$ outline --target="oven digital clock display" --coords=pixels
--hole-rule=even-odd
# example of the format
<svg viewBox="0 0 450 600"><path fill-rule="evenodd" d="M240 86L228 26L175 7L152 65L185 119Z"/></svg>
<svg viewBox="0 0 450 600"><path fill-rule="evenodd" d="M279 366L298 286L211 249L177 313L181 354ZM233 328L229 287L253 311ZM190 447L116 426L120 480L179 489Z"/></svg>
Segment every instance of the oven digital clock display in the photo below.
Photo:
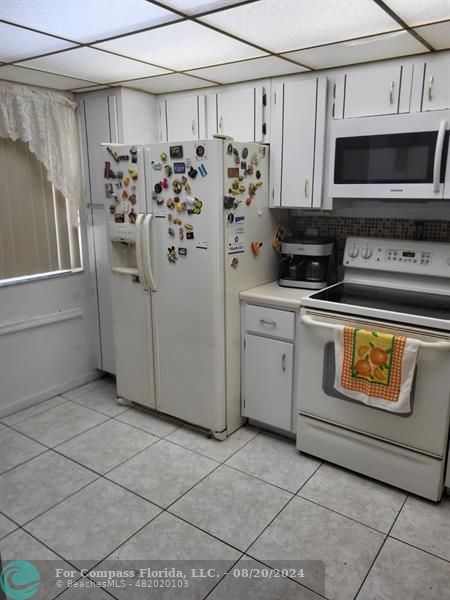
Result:
<svg viewBox="0 0 450 600"><path fill-rule="evenodd" d="M402 252L402 257L411 258L415 258L417 253L409 251L404 251L406 252Z"/></svg>

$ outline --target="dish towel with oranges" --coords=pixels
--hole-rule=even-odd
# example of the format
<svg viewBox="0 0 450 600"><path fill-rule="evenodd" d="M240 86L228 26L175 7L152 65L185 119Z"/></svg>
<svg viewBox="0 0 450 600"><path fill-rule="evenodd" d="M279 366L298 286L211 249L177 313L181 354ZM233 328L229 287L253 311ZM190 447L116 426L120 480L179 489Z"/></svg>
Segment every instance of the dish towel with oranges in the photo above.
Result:
<svg viewBox="0 0 450 600"><path fill-rule="evenodd" d="M334 388L345 396L359 401L367 405L398 413L411 413L410 397L419 346L419 342L402 336L396 336L388 334L345 326L339 326L335 332L335 350L336 370Z"/></svg>

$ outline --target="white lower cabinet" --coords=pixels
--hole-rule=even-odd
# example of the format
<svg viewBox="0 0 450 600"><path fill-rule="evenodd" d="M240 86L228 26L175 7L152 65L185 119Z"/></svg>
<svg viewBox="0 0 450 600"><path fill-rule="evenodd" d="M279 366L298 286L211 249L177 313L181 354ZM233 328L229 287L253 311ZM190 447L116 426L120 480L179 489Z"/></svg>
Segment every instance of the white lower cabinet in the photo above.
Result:
<svg viewBox="0 0 450 600"><path fill-rule="evenodd" d="M242 401L242 414L246 417L282 430L293 431L292 415L293 391L294 329L295 325L294 313L285 311L250 305L246 305L243 314L244 321L242 332L244 336L243 350ZM277 313L282 321L285 316L292 317L292 342L247 332L245 314L254 319L254 312L260 310L260 320L262 325L276 322ZM272 326L275 333L277 326ZM270 320L266 317L270 313Z"/></svg>

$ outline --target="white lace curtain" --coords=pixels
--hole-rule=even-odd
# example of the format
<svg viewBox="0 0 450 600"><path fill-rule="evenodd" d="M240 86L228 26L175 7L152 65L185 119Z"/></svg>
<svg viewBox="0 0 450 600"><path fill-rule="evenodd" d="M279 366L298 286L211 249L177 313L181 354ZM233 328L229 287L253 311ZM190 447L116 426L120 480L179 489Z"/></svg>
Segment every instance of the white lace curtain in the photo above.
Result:
<svg viewBox="0 0 450 600"><path fill-rule="evenodd" d="M81 191L81 172L77 112L77 104L66 94L23 85L0 81L0 136L14 140L20 139L28 144L30 150L46 168L49 181L67 198L70 209L70 218L73 225L77 224L77 211L80 205Z"/></svg>

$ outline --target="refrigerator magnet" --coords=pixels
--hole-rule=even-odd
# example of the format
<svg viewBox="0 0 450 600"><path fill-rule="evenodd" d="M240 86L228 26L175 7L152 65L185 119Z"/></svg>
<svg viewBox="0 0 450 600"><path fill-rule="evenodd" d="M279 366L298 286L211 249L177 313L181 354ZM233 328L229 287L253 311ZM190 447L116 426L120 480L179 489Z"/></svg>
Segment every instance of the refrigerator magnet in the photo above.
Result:
<svg viewBox="0 0 450 600"><path fill-rule="evenodd" d="M206 177L207 173L207 171L205 167L202 162L199 167L198 170L200 173L202 177Z"/></svg>
<svg viewBox="0 0 450 600"><path fill-rule="evenodd" d="M178 159L183 158L183 146L181 145L177 145L175 146L170 146L169 149L170 158L173 159Z"/></svg>
<svg viewBox="0 0 450 600"><path fill-rule="evenodd" d="M186 234L186 239L191 240L195 239L194 238L194 232L192 231L188 231Z"/></svg>
<svg viewBox="0 0 450 600"><path fill-rule="evenodd" d="M195 150L196 156L198 160L203 159L205 160L207 158L206 156L205 147L202 145L196 145Z"/></svg>
<svg viewBox="0 0 450 600"><path fill-rule="evenodd" d="M160 155L160 159L164 164L167 160L167 154L165 152L161 152Z"/></svg>
<svg viewBox="0 0 450 600"><path fill-rule="evenodd" d="M172 186L174 193L179 194L181 193L182 189L182 185L180 180L178 179L174 179L172 183Z"/></svg>
<svg viewBox="0 0 450 600"><path fill-rule="evenodd" d="M186 167L185 163L183 162L175 162L173 165L173 170L175 174L181 174L185 173Z"/></svg>
<svg viewBox="0 0 450 600"><path fill-rule="evenodd" d="M178 250L178 255L181 256L187 256L187 249L183 247L180 247Z"/></svg>
<svg viewBox="0 0 450 600"><path fill-rule="evenodd" d="M198 240L196 244L196 248L201 249L208 249L208 241L206 240Z"/></svg>
<svg viewBox="0 0 450 600"><path fill-rule="evenodd" d="M134 211L134 209L132 208L128 215L128 219L130 224L135 224L136 222L137 215L136 214Z"/></svg>
<svg viewBox="0 0 450 600"><path fill-rule="evenodd" d="M115 223L124 223L125 221L124 214L122 213L115 213L114 218Z"/></svg>
<svg viewBox="0 0 450 600"><path fill-rule="evenodd" d="M242 151L242 158L245 160L248 156L248 148L246 147L244 147Z"/></svg>

